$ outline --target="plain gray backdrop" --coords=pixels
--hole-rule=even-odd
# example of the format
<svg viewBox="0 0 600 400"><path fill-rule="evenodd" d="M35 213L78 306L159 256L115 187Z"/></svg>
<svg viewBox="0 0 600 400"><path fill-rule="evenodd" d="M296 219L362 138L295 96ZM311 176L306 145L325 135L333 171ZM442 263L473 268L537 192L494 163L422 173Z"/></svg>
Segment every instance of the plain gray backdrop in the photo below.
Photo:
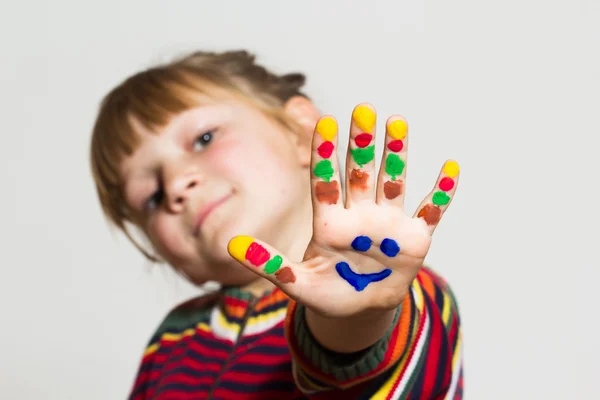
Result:
<svg viewBox="0 0 600 400"><path fill-rule="evenodd" d="M443 161L452 157L461 163L461 178L457 194L437 231L426 262L449 279L459 301L464 333L465 394L468 399L600 399L597 294L599 277L598 234L600 99L600 3L596 0L425 1L421 0L359 1L115 1L56 1L4 2L0 8L0 240L2 263L0 278L0 397L7 399L125 399L149 337L171 307L200 292L161 266L150 266L121 235L111 230L103 218L92 184L88 156L91 129L101 97L130 73L195 49L219 50L244 48L256 53L260 62L279 72L301 71L308 75L307 90L323 113L332 113L346 130L352 108L364 100L376 105L380 120L401 112L411 126L406 205L411 213L433 186Z"/></svg>

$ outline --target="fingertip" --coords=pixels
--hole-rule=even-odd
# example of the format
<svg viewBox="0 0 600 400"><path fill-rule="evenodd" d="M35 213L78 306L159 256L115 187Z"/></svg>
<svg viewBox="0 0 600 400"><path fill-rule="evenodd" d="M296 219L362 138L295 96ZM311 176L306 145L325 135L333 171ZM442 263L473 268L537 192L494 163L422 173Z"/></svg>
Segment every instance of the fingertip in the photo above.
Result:
<svg viewBox="0 0 600 400"><path fill-rule="evenodd" d="M228 244L227 248L230 255L235 259L241 263L245 262L247 250L254 241L254 238L244 235L238 235L231 239Z"/></svg>
<svg viewBox="0 0 600 400"><path fill-rule="evenodd" d="M361 103L354 108L352 114L352 119L357 127L363 132L367 133L371 133L374 128L376 120L376 110L371 104L367 103Z"/></svg>
<svg viewBox="0 0 600 400"><path fill-rule="evenodd" d="M459 163L454 160L447 160L443 167L443 172L449 177L453 178L457 176L459 174L460 170Z"/></svg>

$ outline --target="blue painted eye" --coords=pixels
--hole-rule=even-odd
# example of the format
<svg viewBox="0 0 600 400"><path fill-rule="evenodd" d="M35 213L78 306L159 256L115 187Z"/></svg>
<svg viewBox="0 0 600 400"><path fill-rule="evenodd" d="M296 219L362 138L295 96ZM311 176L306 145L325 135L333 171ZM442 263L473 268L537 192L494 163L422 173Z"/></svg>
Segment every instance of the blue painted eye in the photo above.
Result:
<svg viewBox="0 0 600 400"><path fill-rule="evenodd" d="M380 249L386 256L390 257L394 257L399 253L400 249L400 248L396 241L387 238L382 241L382 242L380 246Z"/></svg>
<svg viewBox="0 0 600 400"><path fill-rule="evenodd" d="M370 247L373 242L368 236L357 236L353 241L351 245L354 250L359 251L364 251L362 252L369 250Z"/></svg>

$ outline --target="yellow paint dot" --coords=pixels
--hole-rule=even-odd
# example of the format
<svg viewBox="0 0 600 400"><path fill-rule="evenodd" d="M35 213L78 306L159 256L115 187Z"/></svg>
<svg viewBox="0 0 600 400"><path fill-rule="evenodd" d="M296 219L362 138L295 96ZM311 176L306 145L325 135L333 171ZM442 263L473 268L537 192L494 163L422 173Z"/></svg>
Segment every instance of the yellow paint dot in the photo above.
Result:
<svg viewBox="0 0 600 400"><path fill-rule="evenodd" d="M371 133L374 127L376 119L376 116L372 109L365 105L360 105L354 109L352 116L353 119L358 128L367 133Z"/></svg>
<svg viewBox="0 0 600 400"><path fill-rule="evenodd" d="M406 123L402 120L395 120L388 125L388 133L393 139L398 140L402 140L406 137L408 128Z"/></svg>
<svg viewBox="0 0 600 400"><path fill-rule="evenodd" d="M453 178L458 175L459 171L459 166L457 162L453 161L449 161L444 165L443 170L443 172L449 177Z"/></svg>
<svg viewBox="0 0 600 400"><path fill-rule="evenodd" d="M316 127L316 132L326 141L331 141L335 138L337 131L337 123L332 117L326 117L319 120Z"/></svg>
<svg viewBox="0 0 600 400"><path fill-rule="evenodd" d="M235 237L229 241L228 246L228 251L232 257L241 262L245 262L245 258L248 247L255 241L252 237L240 235Z"/></svg>

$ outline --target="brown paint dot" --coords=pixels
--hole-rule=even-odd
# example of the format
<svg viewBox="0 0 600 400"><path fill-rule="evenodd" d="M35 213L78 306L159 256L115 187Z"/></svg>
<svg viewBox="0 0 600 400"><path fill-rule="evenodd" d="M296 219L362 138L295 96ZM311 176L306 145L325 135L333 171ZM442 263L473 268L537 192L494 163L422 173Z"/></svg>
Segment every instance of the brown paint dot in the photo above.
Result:
<svg viewBox="0 0 600 400"><path fill-rule="evenodd" d="M280 269L275 273L275 274L278 280L283 283L294 283L296 279L295 275L290 267L284 267Z"/></svg>
<svg viewBox="0 0 600 400"><path fill-rule="evenodd" d="M357 169L353 169L350 176L350 185L354 188L363 189L361 190L366 190L368 186L368 182L369 174L363 171Z"/></svg>
<svg viewBox="0 0 600 400"><path fill-rule="evenodd" d="M318 181L316 184L315 194L319 202L323 203L332 204L336 204L339 198L339 187L337 181L326 182L322 181Z"/></svg>
<svg viewBox="0 0 600 400"><path fill-rule="evenodd" d="M391 200L394 199L403 193L404 186L404 182L401 180L397 180L395 181L388 181L384 183L384 193L386 198Z"/></svg>
<svg viewBox="0 0 600 400"><path fill-rule="evenodd" d="M441 218L442 212L441 208L432 204L428 204L420 210L417 216L420 218L423 217L425 221L428 225L433 225L439 222L440 218Z"/></svg>

